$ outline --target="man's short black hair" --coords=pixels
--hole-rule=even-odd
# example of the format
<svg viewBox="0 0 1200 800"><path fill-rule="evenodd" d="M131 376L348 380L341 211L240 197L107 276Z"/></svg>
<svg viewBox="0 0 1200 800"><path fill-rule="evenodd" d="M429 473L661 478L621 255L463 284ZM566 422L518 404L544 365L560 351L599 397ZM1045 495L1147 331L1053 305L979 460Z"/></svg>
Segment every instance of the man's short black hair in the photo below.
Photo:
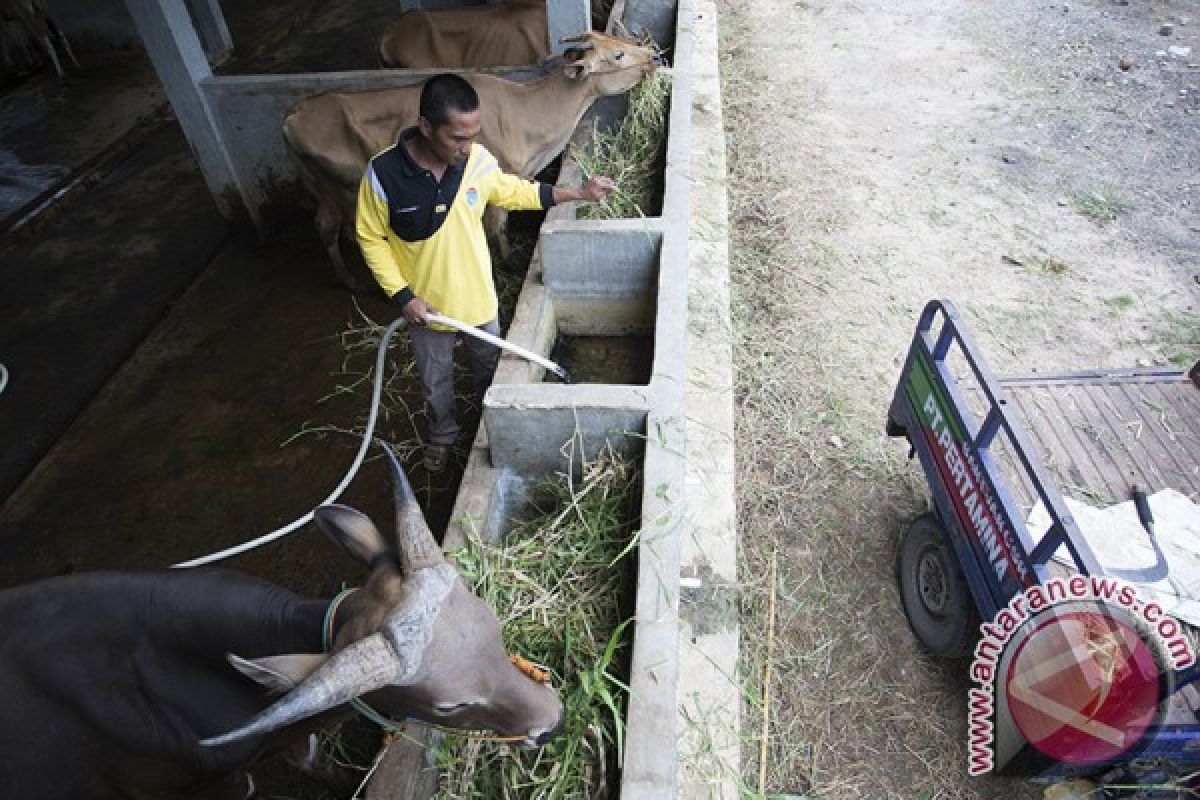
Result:
<svg viewBox="0 0 1200 800"><path fill-rule="evenodd" d="M480 105L479 97L476 91L467 80L457 74L439 74L428 79L422 88L419 104L419 114L435 128L439 127L447 122L449 110L465 113L477 110Z"/></svg>

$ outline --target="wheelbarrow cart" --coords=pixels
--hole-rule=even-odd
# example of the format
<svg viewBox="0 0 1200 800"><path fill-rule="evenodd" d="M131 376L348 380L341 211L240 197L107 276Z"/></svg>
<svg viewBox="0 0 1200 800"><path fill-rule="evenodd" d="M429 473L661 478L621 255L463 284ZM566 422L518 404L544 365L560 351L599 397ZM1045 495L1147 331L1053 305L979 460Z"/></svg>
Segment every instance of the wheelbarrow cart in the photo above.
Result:
<svg viewBox="0 0 1200 800"><path fill-rule="evenodd" d="M995 377L956 309L946 300L933 300L923 309L888 413L887 434L907 439L929 483L933 511L914 520L903 534L896 564L903 609L918 640L932 655L951 658L980 655L981 623L992 622L1021 595L1075 575L1154 581L1167 572L1148 514L1142 517L1157 563L1138 569L1104 569L1069 510L1063 492L1102 505L1170 488L1196 499L1200 491L1200 363L1189 374L1175 369L1098 370L1058 375L1034 375L1001 379ZM1194 664L1180 668L1167 663L1161 674L1161 702L1135 745L1099 764L1056 760L1010 716L1014 705L996 704L994 771L1051 782L1077 777L1130 786L1183 786L1200 782L1200 694L1193 685L1200 676ZM1049 522L1044 530L1032 530L1027 521L1036 507ZM1096 721L1083 718L1079 730L1095 732ZM1016 661L1009 660L1004 674L1011 679ZM1047 703L1049 714L1066 714L1053 703Z"/></svg>

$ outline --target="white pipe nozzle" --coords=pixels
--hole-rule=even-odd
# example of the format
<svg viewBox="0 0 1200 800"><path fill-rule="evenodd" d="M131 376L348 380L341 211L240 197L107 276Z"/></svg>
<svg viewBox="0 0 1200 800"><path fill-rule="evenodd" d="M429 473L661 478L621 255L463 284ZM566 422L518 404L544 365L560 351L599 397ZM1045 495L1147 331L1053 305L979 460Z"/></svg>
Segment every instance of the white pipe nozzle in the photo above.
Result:
<svg viewBox="0 0 1200 800"><path fill-rule="evenodd" d="M570 383L569 373L562 367L554 362L506 340L454 319L435 313L427 313L427 319L432 322L446 326L489 343L502 349L507 350L548 370L556 375L565 383Z"/></svg>

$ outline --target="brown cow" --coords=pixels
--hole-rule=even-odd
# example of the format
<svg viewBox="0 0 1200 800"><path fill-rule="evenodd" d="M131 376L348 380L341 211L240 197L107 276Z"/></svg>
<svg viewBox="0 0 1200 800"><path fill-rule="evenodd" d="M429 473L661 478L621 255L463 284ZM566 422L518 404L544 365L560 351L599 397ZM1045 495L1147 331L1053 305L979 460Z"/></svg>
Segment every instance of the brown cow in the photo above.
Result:
<svg viewBox="0 0 1200 800"><path fill-rule="evenodd" d="M626 92L657 67L656 51L626 39L590 32L573 40L583 47L567 53L560 68L531 83L521 84L486 75L466 75L480 96L482 114L480 142L491 151L505 171L532 179L563 150L582 116L597 98ZM340 280L350 289L356 288L339 251L339 234L344 228L352 239L358 187L369 158L394 143L402 130L417 123L420 85L390 89L317 95L298 102L285 118L283 134L287 144L298 160L301 180L316 202L316 225Z"/></svg>
<svg viewBox="0 0 1200 800"><path fill-rule="evenodd" d="M547 13L544 3L505 3L443 10L413 10L402 13L386 26L379 43L380 60L383 66L409 68L465 68L535 64L551 53L547 33Z"/></svg>
<svg viewBox="0 0 1200 800"><path fill-rule="evenodd" d="M507 0L503 2L458 8L406 11L389 23L380 39L379 52L381 63L388 67L417 68L472 68L536 64L552 52L548 37L546 1L542 0ZM591 7L592 26L597 29L605 29L612 4L603 0L593 0Z"/></svg>

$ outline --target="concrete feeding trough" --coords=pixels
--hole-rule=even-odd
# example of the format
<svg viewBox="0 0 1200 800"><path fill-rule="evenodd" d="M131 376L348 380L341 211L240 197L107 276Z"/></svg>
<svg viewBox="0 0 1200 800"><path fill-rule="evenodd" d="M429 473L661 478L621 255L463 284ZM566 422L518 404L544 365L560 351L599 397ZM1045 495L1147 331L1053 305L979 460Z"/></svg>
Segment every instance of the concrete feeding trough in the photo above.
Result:
<svg viewBox="0 0 1200 800"><path fill-rule="evenodd" d="M729 314L724 144L716 48L716 14L711 0L643 1L630 8L675 23L673 35L655 37L672 45L671 87L661 214L651 218L579 221L570 206L552 209L545 219L506 337L513 343L547 357L562 355L607 362L595 373L584 363L568 363L578 376L572 385L544 380L543 368L505 354L484 401L483 422L473 445L443 544L450 549L465 547L472 537L494 542L506 536L526 510L531 490L541 481L610 449L639 462L642 485L635 568L636 576L623 758L617 792L621 798L737 797L740 780L739 688L737 677L737 587L734 482L731 324ZM403 769L384 770L369 798L428 797L434 790L427 785L410 795L383 790ZM563 185L578 185L580 174L568 158L559 179ZM585 118L578 134L589 135L594 121Z"/></svg>
<svg viewBox="0 0 1200 800"><path fill-rule="evenodd" d="M610 448L640 462L643 485L636 562L637 580L620 797L735 796L740 764L737 721L741 690L730 680L736 673L737 619L709 625L690 598L696 592L736 598L736 524L733 498L732 377L729 333L724 152L716 58L715 9L705 0L681 0L669 13L676 23L661 216L619 220L577 220L571 207L552 209L546 217L506 338L550 359L557 354L608 362L600 365L565 364L579 375L571 385L545 381L541 367L506 355L484 400L483 424L474 443L444 543L449 548L464 547L472 536L494 541L505 536L536 482L554 474ZM689 720L711 718L715 709L724 716L720 730L690 731ZM578 168L566 161L560 183L578 183ZM694 759L688 752L703 739L706 755Z"/></svg>

